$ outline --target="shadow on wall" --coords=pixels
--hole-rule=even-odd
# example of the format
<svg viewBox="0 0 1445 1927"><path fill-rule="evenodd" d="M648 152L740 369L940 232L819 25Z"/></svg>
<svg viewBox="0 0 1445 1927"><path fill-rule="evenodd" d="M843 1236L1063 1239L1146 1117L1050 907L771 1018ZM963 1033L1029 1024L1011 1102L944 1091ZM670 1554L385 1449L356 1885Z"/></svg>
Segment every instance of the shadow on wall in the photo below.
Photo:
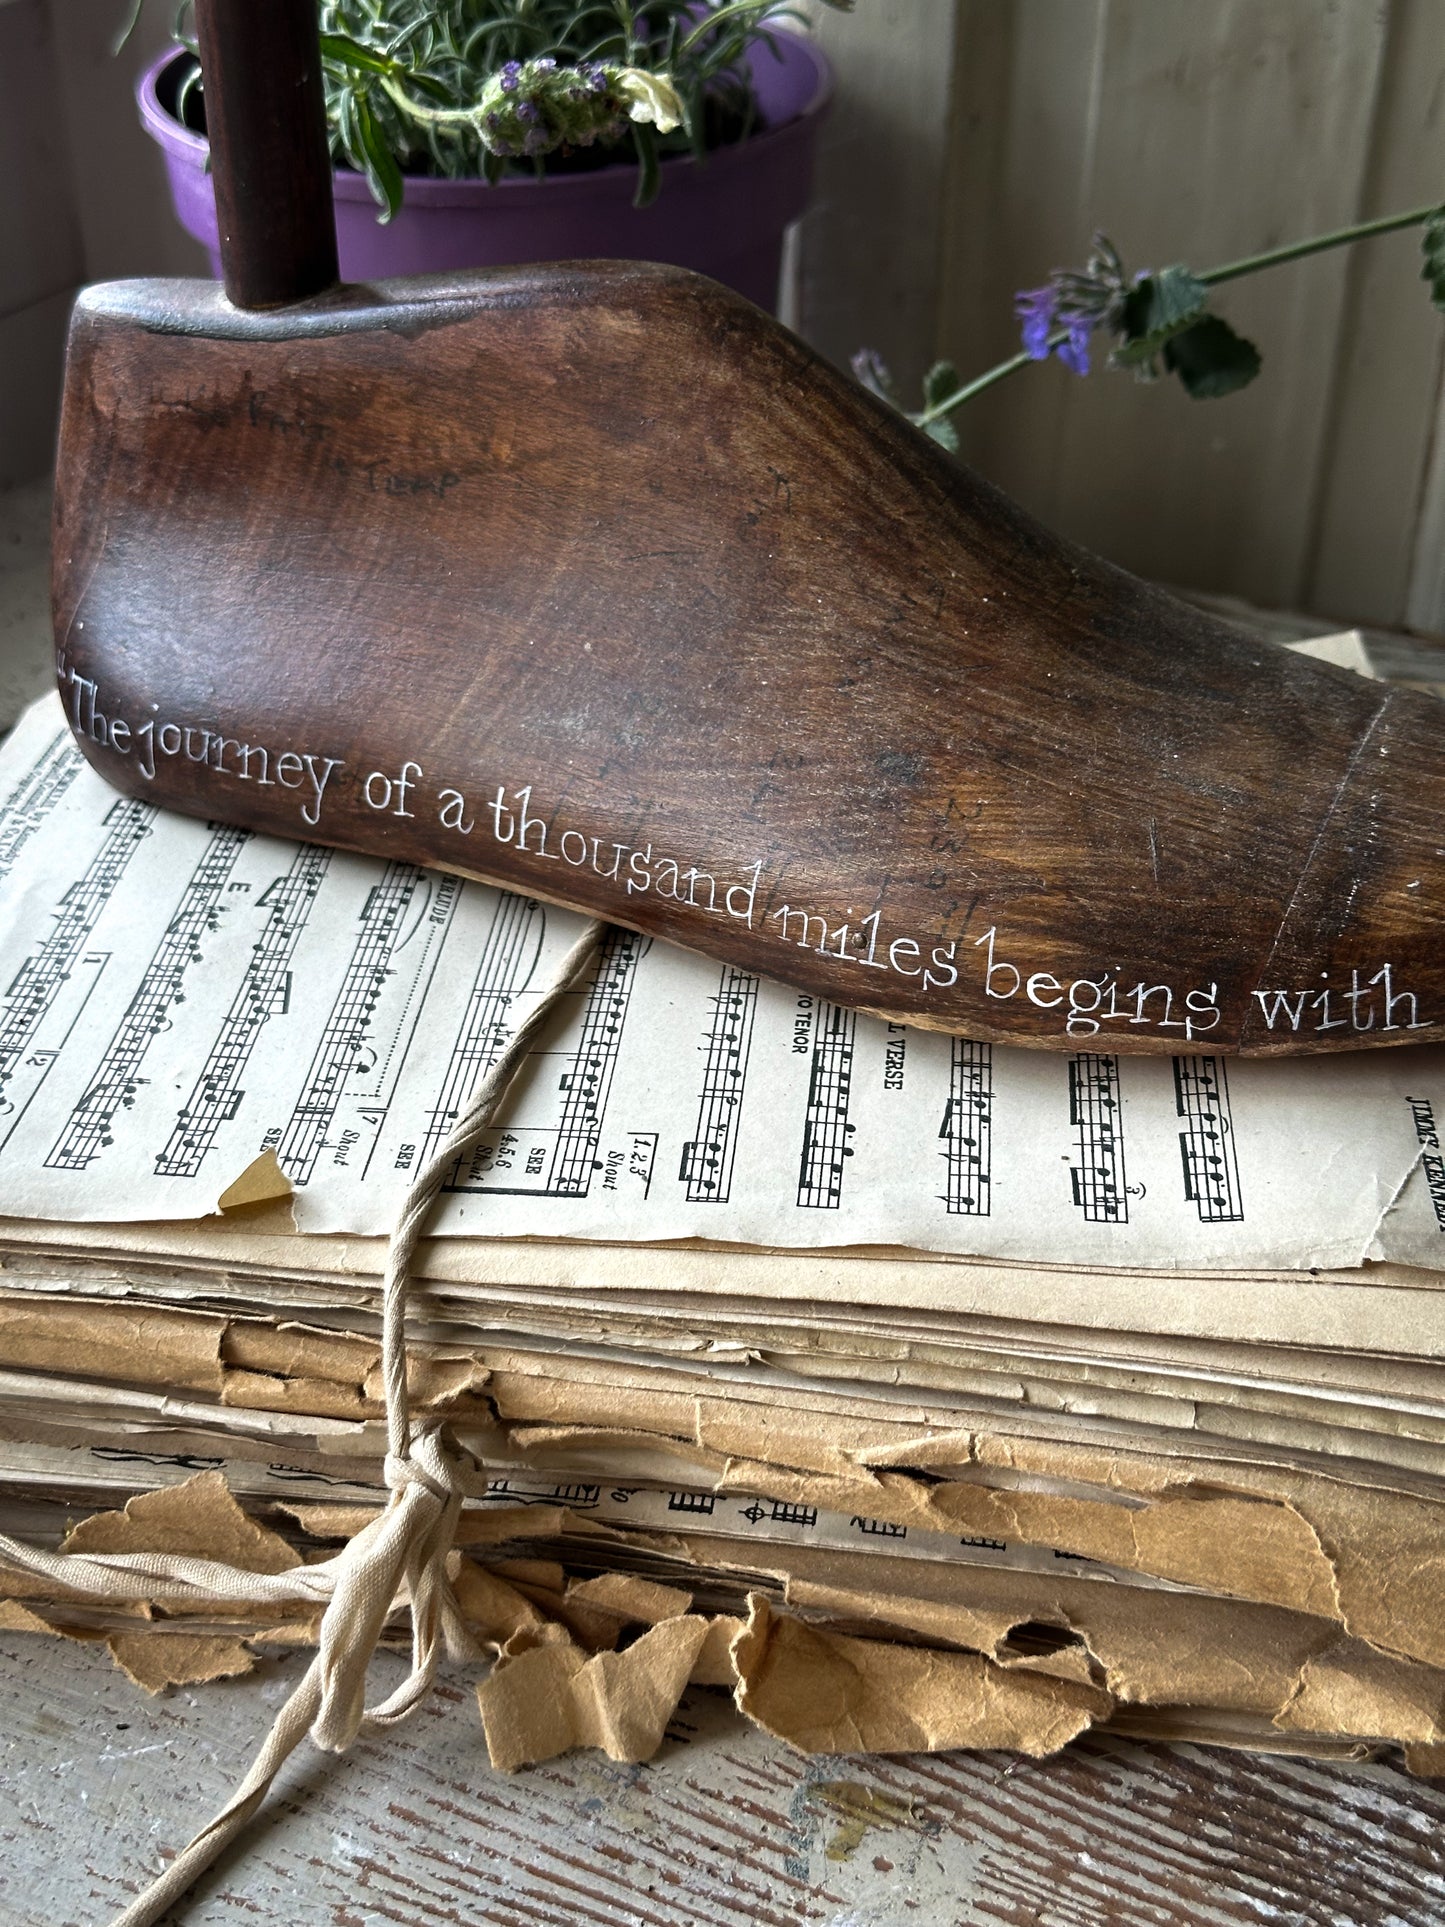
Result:
<svg viewBox="0 0 1445 1927"><path fill-rule="evenodd" d="M119 58L112 47L127 10L116 0L0 0L0 177L7 183L0 215L0 488L45 474L52 463L65 327L74 290L87 281L131 275L205 273L204 254L178 230L170 216L159 157L139 128L132 99L133 78L169 38L171 6L149 0L142 26Z"/></svg>

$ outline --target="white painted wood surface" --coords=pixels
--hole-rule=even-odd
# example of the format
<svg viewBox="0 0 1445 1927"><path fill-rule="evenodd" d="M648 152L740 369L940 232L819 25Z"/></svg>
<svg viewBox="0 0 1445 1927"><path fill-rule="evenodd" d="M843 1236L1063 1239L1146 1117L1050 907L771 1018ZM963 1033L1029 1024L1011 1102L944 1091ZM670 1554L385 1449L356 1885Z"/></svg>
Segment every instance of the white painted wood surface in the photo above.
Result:
<svg viewBox="0 0 1445 1927"><path fill-rule="evenodd" d="M232 1855L173 1917L175 1927L216 1927L248 1921L319 1927L783 1927L795 1922L859 1927L1097 1927L1426 1927L1445 1918L1445 1793L1382 1767L1339 1768L1182 1748L1086 1742L1045 1763L992 1754L869 1760L802 1757L742 1727L724 1694L689 1694L656 1761L632 1768L580 1753L508 1778L488 1767L469 1682L456 1674L410 1726L362 1742L339 1764L307 1753L255 1828L250 1852ZM148 1699L112 1669L106 1654L21 1635L0 1635L0 1920L8 1927L93 1927L106 1922L229 1792L302 1660L267 1661L258 1677ZM396 1668L384 1655L377 1684Z"/></svg>

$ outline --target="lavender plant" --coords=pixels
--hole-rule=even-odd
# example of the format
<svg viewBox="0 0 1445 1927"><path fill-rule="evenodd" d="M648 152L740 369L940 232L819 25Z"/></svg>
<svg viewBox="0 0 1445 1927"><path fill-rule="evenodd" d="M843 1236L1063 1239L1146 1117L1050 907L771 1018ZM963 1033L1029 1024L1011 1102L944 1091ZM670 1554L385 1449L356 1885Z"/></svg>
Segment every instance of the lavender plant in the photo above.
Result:
<svg viewBox="0 0 1445 1927"><path fill-rule="evenodd" d="M682 150L704 157L710 149L748 136L758 111L744 58L754 43L773 44L773 33L786 19L802 17L792 0L507 0L318 0L332 158L365 174L385 222L402 206L407 175L501 178L517 168L536 173L604 164L630 146L639 166L635 205L647 205L659 191L661 157ZM195 52L185 5L175 35ZM841 11L854 0L824 0Z"/></svg>
<svg viewBox="0 0 1445 1927"><path fill-rule="evenodd" d="M1055 270L1042 286L1017 293L1014 312L1021 325L1021 351L978 376L963 382L951 362L937 362L924 378L923 406L908 417L951 451L959 446L952 415L974 397L1032 364L1054 357L1080 377L1089 374L1094 336L1107 339L1106 366L1149 381L1173 374L1193 399L1219 398L1254 381L1263 364L1259 350L1210 306L1213 290L1222 284L1328 250L1403 229L1422 228L1422 275L1435 308L1445 310L1445 206L1436 205L1371 220L1196 273L1181 264L1128 275L1111 240L1097 232L1083 268ZM857 379L896 407L902 408L886 369L874 351L864 350L852 360Z"/></svg>

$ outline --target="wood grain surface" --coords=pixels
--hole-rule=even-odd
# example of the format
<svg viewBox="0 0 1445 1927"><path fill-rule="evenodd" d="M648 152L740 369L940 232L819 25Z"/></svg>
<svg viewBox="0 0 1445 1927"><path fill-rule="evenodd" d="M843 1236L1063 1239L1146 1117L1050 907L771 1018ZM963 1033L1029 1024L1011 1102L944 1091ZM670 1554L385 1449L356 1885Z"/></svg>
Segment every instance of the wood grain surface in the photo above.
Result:
<svg viewBox="0 0 1445 1927"><path fill-rule="evenodd" d="M802 1757L740 1726L724 1695L691 1691L653 1764L628 1768L585 1753L507 1778L488 1768L469 1681L453 1674L418 1719L327 1767L310 1754L251 1833L250 1851L221 1865L174 1920L198 1927L253 1921L304 1927L736 1927L902 1927L1414 1927L1445 1920L1445 1791L1381 1766L1337 1767L1192 1748L1088 1740L1043 1763L990 1754L862 1760ZM93 1650L0 1635L3 1767L0 1771L0 1918L7 1927L93 1927L125 1902L234 1784L302 1659L271 1660L249 1679L147 1699ZM377 1682L398 1667L382 1655Z"/></svg>
<svg viewBox="0 0 1445 1927"><path fill-rule="evenodd" d="M1445 1038L1445 711L1436 699L1289 657L1061 542L758 310L701 277L631 264L571 265L348 290L272 315L238 314L209 283L121 283L82 295L72 336L56 498L55 615L61 688L84 752L117 787L185 812L485 877L655 934L826 998L920 1025L1061 1050L1300 1052Z"/></svg>

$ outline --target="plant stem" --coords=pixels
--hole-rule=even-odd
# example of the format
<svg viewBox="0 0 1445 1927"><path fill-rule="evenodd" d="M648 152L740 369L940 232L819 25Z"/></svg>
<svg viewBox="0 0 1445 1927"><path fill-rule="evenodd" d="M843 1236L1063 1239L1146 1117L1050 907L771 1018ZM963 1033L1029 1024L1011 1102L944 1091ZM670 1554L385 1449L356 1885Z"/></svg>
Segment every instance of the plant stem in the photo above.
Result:
<svg viewBox="0 0 1445 1927"><path fill-rule="evenodd" d="M1360 240L1422 224L1440 210L1438 203L1405 213L1382 217L1252 256L1200 273L1196 279L1211 286Z"/></svg>
<svg viewBox="0 0 1445 1927"><path fill-rule="evenodd" d="M923 427L945 415L980 393L1030 364L1034 358L1025 352L1021 351L968 382L941 401L918 413L910 416L915 425ZM1061 332L1058 336L1050 338L1050 348L1067 337Z"/></svg>
<svg viewBox="0 0 1445 1927"><path fill-rule="evenodd" d="M453 126L467 124L480 126L481 108L441 109L423 106L411 100L395 79L381 74L378 78L381 87L398 109L415 121L438 126Z"/></svg>
<svg viewBox="0 0 1445 1927"><path fill-rule="evenodd" d="M1368 238L1420 225L1441 211L1438 203L1408 212L1382 217L1251 256L1201 272L1195 278L1204 285L1212 286ZM998 382L1028 366L1035 359L1047 359L1047 353L1068 337L1063 330L1050 336L1045 356L1034 357L1020 351L909 419L924 429Z"/></svg>

